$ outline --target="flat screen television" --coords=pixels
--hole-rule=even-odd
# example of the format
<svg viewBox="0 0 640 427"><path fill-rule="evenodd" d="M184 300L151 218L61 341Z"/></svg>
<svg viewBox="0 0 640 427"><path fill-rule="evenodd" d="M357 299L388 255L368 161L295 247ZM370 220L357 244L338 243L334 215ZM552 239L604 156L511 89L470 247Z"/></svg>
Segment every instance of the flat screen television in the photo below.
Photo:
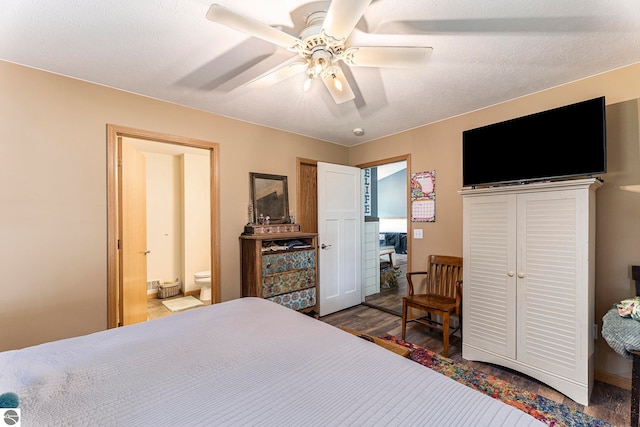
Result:
<svg viewBox="0 0 640 427"><path fill-rule="evenodd" d="M463 146L463 187L469 187L517 183L523 183L532 181L595 175L606 173L606 138L605 97L601 97L478 128L464 131L462 140Z"/></svg>

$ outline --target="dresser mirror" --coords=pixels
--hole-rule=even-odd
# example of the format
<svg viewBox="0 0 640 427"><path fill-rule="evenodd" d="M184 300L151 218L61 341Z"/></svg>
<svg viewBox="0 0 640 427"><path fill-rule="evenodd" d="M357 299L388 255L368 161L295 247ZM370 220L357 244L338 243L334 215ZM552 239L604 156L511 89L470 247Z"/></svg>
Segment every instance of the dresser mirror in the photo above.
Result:
<svg viewBox="0 0 640 427"><path fill-rule="evenodd" d="M272 224L281 224L289 222L289 213L288 190L287 176L275 175L250 172L250 181L251 199L253 207L253 224L264 223L268 220Z"/></svg>

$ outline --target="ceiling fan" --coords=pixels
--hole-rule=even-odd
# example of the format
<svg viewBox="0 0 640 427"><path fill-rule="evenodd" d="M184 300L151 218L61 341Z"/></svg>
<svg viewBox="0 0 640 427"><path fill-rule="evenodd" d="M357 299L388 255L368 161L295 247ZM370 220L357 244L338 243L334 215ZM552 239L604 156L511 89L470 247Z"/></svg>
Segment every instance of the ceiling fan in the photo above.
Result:
<svg viewBox="0 0 640 427"><path fill-rule="evenodd" d="M347 40L372 0L332 0L327 10L319 10L308 15L305 27L297 37L265 24L231 11L217 4L211 6L206 16L210 20L266 41L296 53L298 57L279 68L251 82L248 86L258 88L267 87L300 73L306 73L304 89L308 90L313 79L320 78L338 105L353 99L355 95L339 65L339 60L349 66L374 67L409 67L425 65L432 50L432 47L400 46L347 46Z"/></svg>

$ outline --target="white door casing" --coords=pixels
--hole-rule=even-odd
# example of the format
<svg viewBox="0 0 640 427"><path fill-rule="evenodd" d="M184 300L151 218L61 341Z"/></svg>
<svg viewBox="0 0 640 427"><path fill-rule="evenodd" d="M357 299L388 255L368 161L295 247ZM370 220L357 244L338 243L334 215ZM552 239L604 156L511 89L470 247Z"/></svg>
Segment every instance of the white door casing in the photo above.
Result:
<svg viewBox="0 0 640 427"><path fill-rule="evenodd" d="M319 258L319 314L322 316L360 304L362 300L361 259L361 245L364 222L362 212L361 170L354 167L318 162L317 166L318 188L318 226Z"/></svg>

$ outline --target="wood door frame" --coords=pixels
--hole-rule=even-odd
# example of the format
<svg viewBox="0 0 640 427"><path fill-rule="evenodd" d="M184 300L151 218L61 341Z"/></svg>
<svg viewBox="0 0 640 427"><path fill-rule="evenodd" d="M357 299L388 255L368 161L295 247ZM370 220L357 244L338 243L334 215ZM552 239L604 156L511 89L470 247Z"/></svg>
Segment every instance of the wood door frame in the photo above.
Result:
<svg viewBox="0 0 640 427"><path fill-rule="evenodd" d="M221 301L220 276L220 208L219 167L220 161L219 144L207 141L111 124L107 124L107 327L110 329L118 326L118 268L118 184L117 180L118 160L118 138L125 137L209 150L210 170L211 253L211 275L212 303L217 303Z"/></svg>
<svg viewBox="0 0 640 427"><path fill-rule="evenodd" d="M364 169L402 161L406 161L406 180L407 190L406 199L407 207L406 205L407 213L407 249L408 253L407 260L407 271L412 271L411 267L412 249L412 237L411 206L410 187L411 189L411 154L407 154L374 161L356 165L359 169Z"/></svg>
<svg viewBox="0 0 640 427"><path fill-rule="evenodd" d="M317 233L317 203L315 207L315 219L310 220L306 217L309 213L309 211L302 203L304 198L303 193L309 190L309 182L303 182L303 176L302 169L306 166L317 167L318 160L315 160L297 157L296 160L296 172L297 176L296 183L296 222L301 224L301 231ZM313 187L316 187L316 199L317 197L317 173L316 175L316 180L313 184ZM308 225L309 224L315 224L315 227Z"/></svg>

